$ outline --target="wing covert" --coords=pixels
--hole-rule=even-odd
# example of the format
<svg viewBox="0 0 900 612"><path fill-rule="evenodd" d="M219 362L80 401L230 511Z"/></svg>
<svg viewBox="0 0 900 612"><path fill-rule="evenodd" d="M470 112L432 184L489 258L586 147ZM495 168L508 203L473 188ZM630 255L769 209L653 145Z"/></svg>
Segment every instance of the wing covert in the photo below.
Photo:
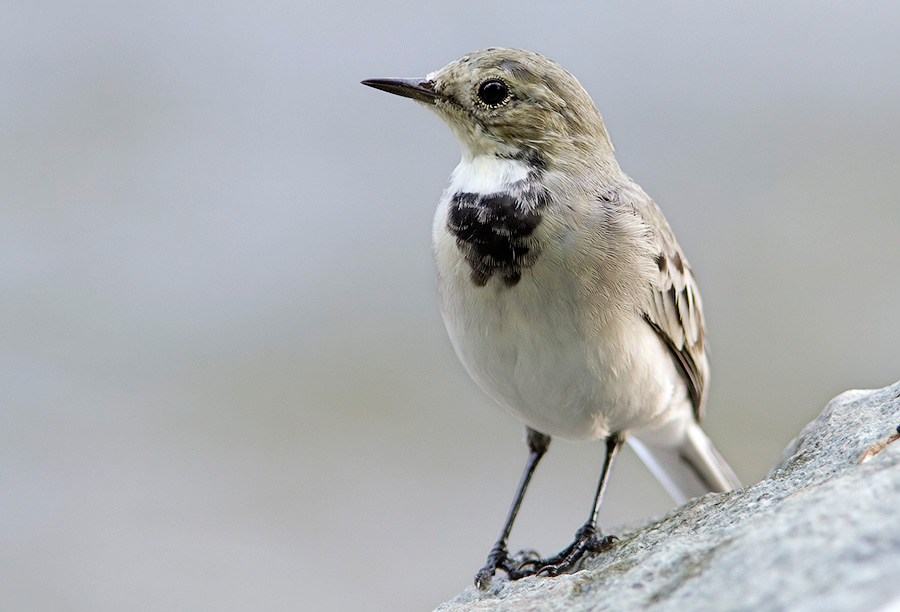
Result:
<svg viewBox="0 0 900 612"><path fill-rule="evenodd" d="M698 422L703 413L706 386L709 370L706 335L704 325L699 291L693 274L673 238L657 236L659 248L656 258L658 273L651 285L651 300L643 315L645 320L654 330L671 353L687 385Z"/></svg>

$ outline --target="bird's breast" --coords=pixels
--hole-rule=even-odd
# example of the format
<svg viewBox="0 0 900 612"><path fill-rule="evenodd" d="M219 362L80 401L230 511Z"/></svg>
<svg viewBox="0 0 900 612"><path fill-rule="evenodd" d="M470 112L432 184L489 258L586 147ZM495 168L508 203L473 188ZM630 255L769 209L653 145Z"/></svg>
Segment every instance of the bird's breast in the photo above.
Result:
<svg viewBox="0 0 900 612"><path fill-rule="evenodd" d="M526 203L514 193L504 192L489 194L463 192L452 194L448 207L446 222L447 229L455 239L457 247L470 268L470 278L475 285L483 286L496 274L508 287L520 282L523 269L531 267L540 255L540 246L534 235L535 230L542 220L540 207Z"/></svg>
<svg viewBox="0 0 900 612"><path fill-rule="evenodd" d="M546 206L527 207L508 194L463 194L445 194L435 217L433 242L442 314L453 346L467 371L485 392L536 430L573 439L595 437L606 428L594 409L592 392L598 348L584 336L576 301L579 280L566 270L567 253L551 231L559 223L553 210Z"/></svg>
<svg viewBox="0 0 900 612"><path fill-rule="evenodd" d="M572 439L589 439L650 422L671 399L677 375L657 337L631 306L635 298L618 291L623 277L619 269L603 262L602 231L569 215L580 207L560 203L558 194L544 191L541 181L520 180L513 183L493 184L481 177L482 191L452 182L437 208L433 229L433 245L442 314L455 351L470 375L486 393L535 430Z"/></svg>

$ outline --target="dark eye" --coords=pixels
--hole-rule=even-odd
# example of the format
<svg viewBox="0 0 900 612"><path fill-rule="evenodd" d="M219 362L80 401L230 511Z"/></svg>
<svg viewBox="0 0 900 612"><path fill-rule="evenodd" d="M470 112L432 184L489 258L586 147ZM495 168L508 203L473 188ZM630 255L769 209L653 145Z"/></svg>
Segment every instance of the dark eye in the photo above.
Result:
<svg viewBox="0 0 900 612"><path fill-rule="evenodd" d="M479 88L478 93L479 98L486 104L491 106L495 106L501 103L508 97L509 91L507 86L501 79L491 79L482 83Z"/></svg>

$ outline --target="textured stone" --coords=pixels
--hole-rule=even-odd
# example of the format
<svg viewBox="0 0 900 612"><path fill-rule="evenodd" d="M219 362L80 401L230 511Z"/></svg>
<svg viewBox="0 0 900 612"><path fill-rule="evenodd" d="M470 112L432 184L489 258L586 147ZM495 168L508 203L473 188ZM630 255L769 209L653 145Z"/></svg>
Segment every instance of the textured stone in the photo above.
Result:
<svg viewBox="0 0 900 612"><path fill-rule="evenodd" d="M620 535L620 540L610 551L584 560L578 572L553 578L527 578L513 583L497 578L486 593L470 588L436 609L440 612L485 611L589 611L651 610L656 611L729 610L852 611L900 612L900 443L895 443L900 425L900 387L900 382L883 390L847 392L832 400L789 446L765 480L739 490L695 499L660 519Z"/></svg>

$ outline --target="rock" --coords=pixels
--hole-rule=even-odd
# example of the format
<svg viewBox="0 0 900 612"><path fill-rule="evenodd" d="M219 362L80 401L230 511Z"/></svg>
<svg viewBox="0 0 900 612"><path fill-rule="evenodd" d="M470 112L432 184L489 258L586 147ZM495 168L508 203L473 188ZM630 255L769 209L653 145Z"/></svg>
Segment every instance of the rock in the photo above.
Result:
<svg viewBox="0 0 900 612"><path fill-rule="evenodd" d="M472 587L437 608L438 612L487 611L595 611L646 610L660 611L729 610L851 611L900 612L900 443L891 443L900 438L900 382L879 391L849 391L832 400L789 446L765 480L737 491L708 495L691 501L661 518L622 535L611 551L585 559L577 572L553 578L528 578L513 582L497 578L486 593Z"/></svg>

